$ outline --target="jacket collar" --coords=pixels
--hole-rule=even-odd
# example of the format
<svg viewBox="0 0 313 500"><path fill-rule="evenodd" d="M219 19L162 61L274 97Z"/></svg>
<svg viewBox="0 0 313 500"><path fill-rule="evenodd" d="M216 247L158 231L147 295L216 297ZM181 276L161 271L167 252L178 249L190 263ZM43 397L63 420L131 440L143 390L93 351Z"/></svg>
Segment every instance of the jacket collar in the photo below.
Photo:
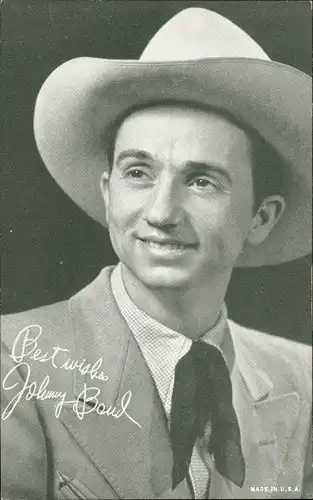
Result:
<svg viewBox="0 0 313 500"><path fill-rule="evenodd" d="M229 320L228 322L235 353L236 362L242 378L244 382L252 400L257 402L268 397L272 390L274 385L270 377L265 371L261 369L258 362L255 357L251 356L251 341L249 342L249 336L246 337L241 334L243 329L233 322Z"/></svg>

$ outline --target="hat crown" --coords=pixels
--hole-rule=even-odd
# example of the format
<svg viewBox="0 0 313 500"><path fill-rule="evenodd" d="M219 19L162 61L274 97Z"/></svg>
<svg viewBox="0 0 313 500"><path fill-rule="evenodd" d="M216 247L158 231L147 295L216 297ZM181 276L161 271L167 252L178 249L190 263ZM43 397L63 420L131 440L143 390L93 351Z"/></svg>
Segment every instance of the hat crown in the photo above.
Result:
<svg viewBox="0 0 313 500"><path fill-rule="evenodd" d="M258 59L269 60L269 58L263 50L249 35L230 20L215 12L201 8L189 8L180 12L163 25L150 41L139 59L143 61L164 61L195 60L206 58L254 58Z"/></svg>

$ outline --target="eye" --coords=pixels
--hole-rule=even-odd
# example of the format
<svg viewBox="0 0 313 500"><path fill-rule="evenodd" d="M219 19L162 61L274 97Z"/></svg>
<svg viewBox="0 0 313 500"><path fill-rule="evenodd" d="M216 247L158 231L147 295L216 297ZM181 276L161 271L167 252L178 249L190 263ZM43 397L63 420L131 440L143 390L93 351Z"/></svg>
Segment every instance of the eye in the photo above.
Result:
<svg viewBox="0 0 313 500"><path fill-rule="evenodd" d="M199 189L203 189L203 190L207 188L217 189L218 187L218 183L211 178L203 176L199 177L198 177L189 182L189 186L194 187Z"/></svg>
<svg viewBox="0 0 313 500"><path fill-rule="evenodd" d="M135 168L131 170L126 174L130 177L135 178L141 178L146 174L143 171L137 168Z"/></svg>
<svg viewBox="0 0 313 500"><path fill-rule="evenodd" d="M124 175L126 177L136 180L150 179L150 177L147 172L144 168L134 167L128 169L127 170Z"/></svg>
<svg viewBox="0 0 313 500"><path fill-rule="evenodd" d="M194 185L196 185L198 187L206 187L210 184L212 184L208 179L204 178L199 178L194 181Z"/></svg>

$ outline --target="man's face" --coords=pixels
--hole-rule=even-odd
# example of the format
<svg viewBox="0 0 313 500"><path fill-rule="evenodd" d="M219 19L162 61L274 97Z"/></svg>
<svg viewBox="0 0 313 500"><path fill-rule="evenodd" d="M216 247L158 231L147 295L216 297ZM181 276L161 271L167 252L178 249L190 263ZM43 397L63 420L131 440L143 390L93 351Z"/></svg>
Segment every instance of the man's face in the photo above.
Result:
<svg viewBox="0 0 313 500"><path fill-rule="evenodd" d="M156 287L193 287L219 273L230 272L235 264L250 229L253 213L253 195L250 141L245 132L218 114L180 106L163 106L143 109L127 117L117 133L112 171L104 189L104 196L111 240L117 256L133 275L147 286Z"/></svg>

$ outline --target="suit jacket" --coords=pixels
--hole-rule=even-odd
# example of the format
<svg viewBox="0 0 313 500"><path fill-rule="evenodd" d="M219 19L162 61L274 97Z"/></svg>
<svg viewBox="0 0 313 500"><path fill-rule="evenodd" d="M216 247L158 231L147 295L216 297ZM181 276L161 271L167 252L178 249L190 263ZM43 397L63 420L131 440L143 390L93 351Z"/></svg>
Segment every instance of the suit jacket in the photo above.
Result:
<svg viewBox="0 0 313 500"><path fill-rule="evenodd" d="M10 416L2 421L2 470L3 498L11 500L37 500L61 498L93 498L102 499L125 498L192 498L185 480L172 492L171 487L172 454L166 418L152 377L134 338L118 309L110 289L110 274L113 268L105 268L95 280L69 300L21 313L5 316L2 320L2 337L4 342L2 368L2 384L6 387L2 394L2 415L9 402L27 386L31 397L21 397ZM229 325L236 359L232 373L233 399L241 430L243 451L246 462L246 481L241 489L213 471L210 488L210 498L300 498L304 493L304 480L310 475L312 462L310 452L311 370L310 347L245 328L229 321ZM25 358L17 370L10 354L17 334L31 324L29 332L43 330L37 341L37 355L31 343L24 347ZM101 369L108 377L108 381L92 379L90 374L59 367L69 358L73 360L84 360L92 364L102 357L103 362ZM38 394L38 387L48 373L50 389L66 392L66 400L73 402L64 406L56 419L56 405L61 399L45 399ZM55 368L52 362L43 359L44 353L52 354L56 345L69 351L59 351ZM88 393L81 395L84 385L99 389L98 401ZM130 417L120 413L122 397L130 398L126 411ZM20 343L15 345L15 357L22 353ZM82 401L73 409L73 405L80 393ZM103 413L110 407L115 416ZM30 349L36 359L30 359ZM90 412L82 416L81 410Z"/></svg>

